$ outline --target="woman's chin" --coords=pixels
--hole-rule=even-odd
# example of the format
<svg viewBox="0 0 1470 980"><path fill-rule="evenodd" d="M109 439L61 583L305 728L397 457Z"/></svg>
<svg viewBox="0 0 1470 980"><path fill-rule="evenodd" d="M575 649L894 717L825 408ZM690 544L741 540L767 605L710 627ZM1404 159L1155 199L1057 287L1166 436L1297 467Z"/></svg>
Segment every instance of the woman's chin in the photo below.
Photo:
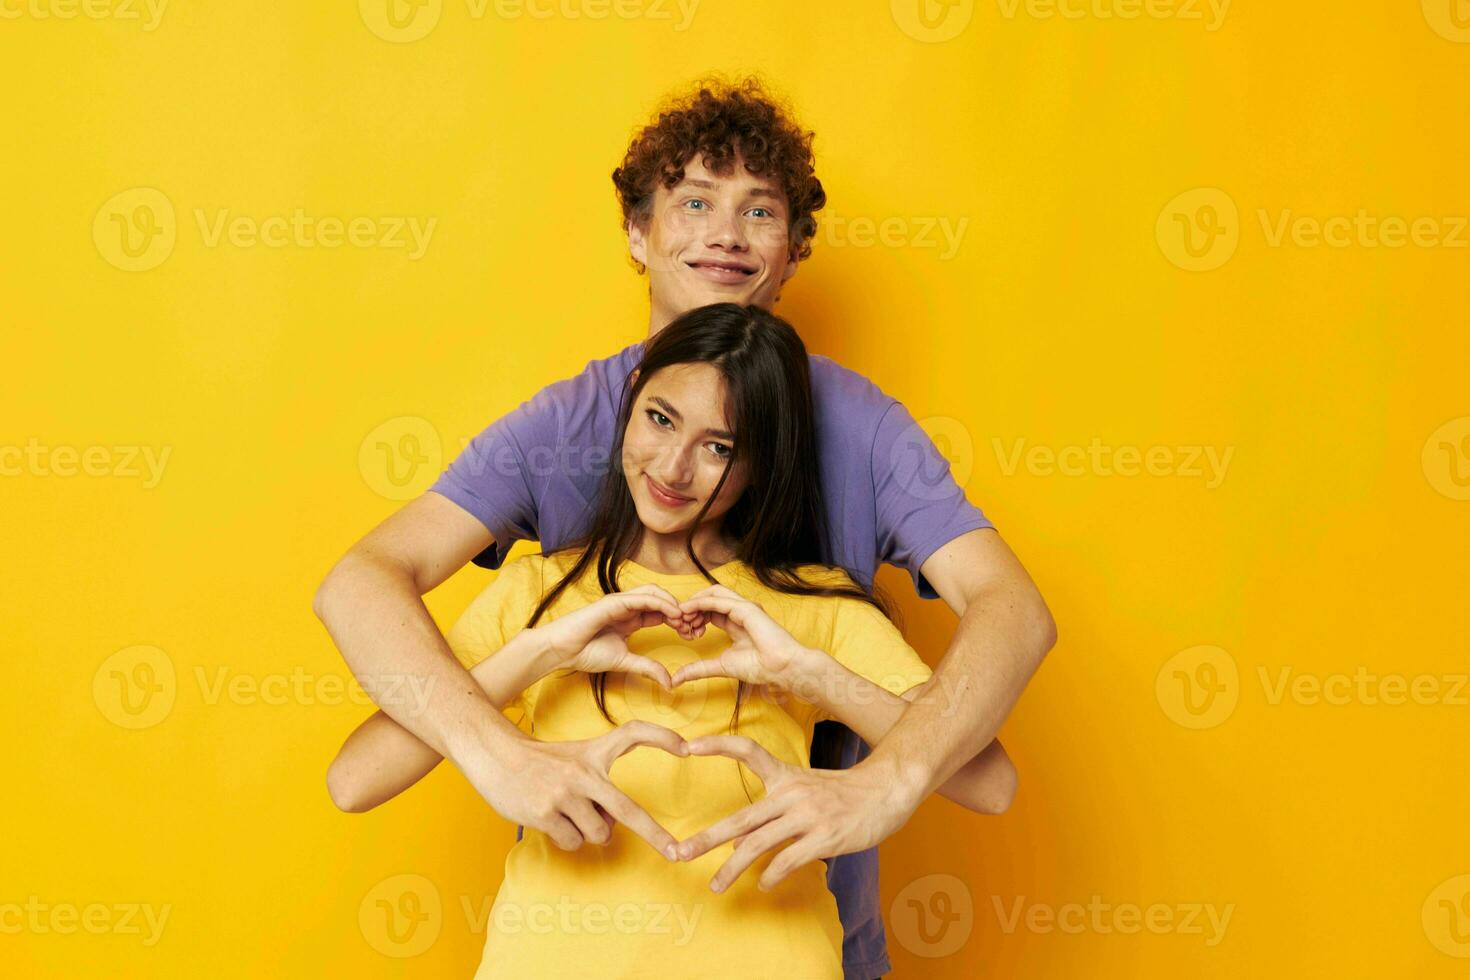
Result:
<svg viewBox="0 0 1470 980"><path fill-rule="evenodd" d="M635 501L636 507L640 521L647 530L657 534L665 535L688 529L688 521L670 517L665 509L651 502Z"/></svg>

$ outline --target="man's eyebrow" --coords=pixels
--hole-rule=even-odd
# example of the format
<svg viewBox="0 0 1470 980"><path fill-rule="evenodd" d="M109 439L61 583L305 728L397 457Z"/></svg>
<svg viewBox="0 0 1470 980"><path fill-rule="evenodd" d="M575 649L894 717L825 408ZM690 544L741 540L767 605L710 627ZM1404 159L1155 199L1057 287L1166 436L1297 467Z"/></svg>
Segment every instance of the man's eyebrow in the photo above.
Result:
<svg viewBox="0 0 1470 980"><path fill-rule="evenodd" d="M718 189L718 184L701 178L686 178L675 187L687 185L689 186L712 190ZM772 189L765 187L756 187L748 190L747 197L761 197L779 201L781 195Z"/></svg>
<svg viewBox="0 0 1470 980"><path fill-rule="evenodd" d="M649 399L661 407L664 413L678 421L683 421L683 417L673 406L660 396L654 395ZM733 433L720 429L706 429L706 434L734 441Z"/></svg>

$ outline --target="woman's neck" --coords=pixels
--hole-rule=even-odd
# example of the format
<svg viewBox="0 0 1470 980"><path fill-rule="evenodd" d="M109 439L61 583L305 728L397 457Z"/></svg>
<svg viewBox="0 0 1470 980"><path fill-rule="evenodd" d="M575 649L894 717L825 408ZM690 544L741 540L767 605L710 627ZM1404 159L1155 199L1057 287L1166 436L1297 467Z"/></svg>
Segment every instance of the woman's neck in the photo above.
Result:
<svg viewBox="0 0 1470 980"><path fill-rule="evenodd" d="M634 562L660 574L678 575L698 573L698 569L691 559L686 546L687 530L665 534L644 529L631 557ZM695 535L693 549L706 569L715 568L733 559L736 554L736 543L724 539L715 528L701 528Z"/></svg>

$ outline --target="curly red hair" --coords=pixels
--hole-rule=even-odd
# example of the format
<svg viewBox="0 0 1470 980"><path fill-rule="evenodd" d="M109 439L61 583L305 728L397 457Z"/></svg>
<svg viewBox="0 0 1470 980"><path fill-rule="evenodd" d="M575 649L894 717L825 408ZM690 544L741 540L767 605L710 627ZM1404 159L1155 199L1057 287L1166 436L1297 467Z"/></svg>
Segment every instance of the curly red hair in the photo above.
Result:
<svg viewBox="0 0 1470 980"><path fill-rule="evenodd" d="M696 83L696 90L665 100L652 123L639 130L628 147L622 164L611 173L626 226L630 222L646 228L658 183L670 189L684 178L684 164L700 153L704 166L722 177L731 174L738 155L750 174L772 178L785 194L790 211L788 230L793 253L799 260L809 258L816 225L814 213L826 204L826 195L814 171L813 132L802 130L784 105L767 93L757 78L748 77L732 84L716 77Z"/></svg>

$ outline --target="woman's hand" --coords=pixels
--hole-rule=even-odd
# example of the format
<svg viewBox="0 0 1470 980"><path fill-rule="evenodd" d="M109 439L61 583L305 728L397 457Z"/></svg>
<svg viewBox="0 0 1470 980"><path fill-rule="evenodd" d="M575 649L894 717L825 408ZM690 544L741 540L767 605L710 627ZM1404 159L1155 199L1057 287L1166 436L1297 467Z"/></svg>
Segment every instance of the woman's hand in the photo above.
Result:
<svg viewBox="0 0 1470 980"><path fill-rule="evenodd" d="M697 593L680 606L685 613L699 615L692 636L700 636L708 623L728 633L732 642L719 656L689 663L678 669L671 680L674 686L692 680L714 677L728 677L758 685L772 685L800 696L800 680L812 651L799 643L759 605L724 586L716 585Z"/></svg>
<svg viewBox="0 0 1470 980"><path fill-rule="evenodd" d="M672 688L672 680L665 666L650 658L632 653L627 646L627 638L640 629L666 623L677 630L687 640L697 635L685 613L667 590L652 584L622 592L609 594L590 604L536 628L550 648L551 659L556 668L568 668L591 673L614 671L640 675L667 689Z"/></svg>

